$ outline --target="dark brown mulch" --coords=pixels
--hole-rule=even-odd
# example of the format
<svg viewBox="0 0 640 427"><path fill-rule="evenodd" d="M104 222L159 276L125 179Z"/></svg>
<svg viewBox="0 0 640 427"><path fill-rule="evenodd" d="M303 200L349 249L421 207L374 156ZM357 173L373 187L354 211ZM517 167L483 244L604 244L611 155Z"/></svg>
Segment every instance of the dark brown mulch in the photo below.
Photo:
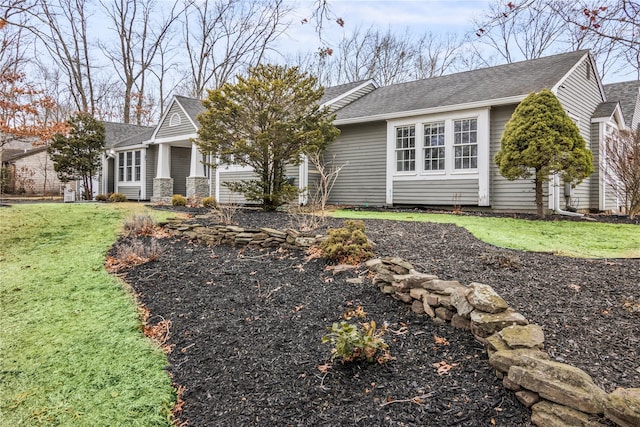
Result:
<svg viewBox="0 0 640 427"><path fill-rule="evenodd" d="M151 312L150 324L170 319L172 352L168 355L174 382L185 387L183 419L192 426L379 425L416 426L529 426L530 412L517 401L512 392L504 389L488 364L484 349L468 332L434 324L431 320L411 313L407 306L381 294L367 279L364 284L347 284L345 279L365 272L332 274L321 259L307 261L299 251L250 250L226 246L204 247L179 239L161 239L162 254L159 260L129 270L125 277ZM546 335L546 348L553 357L584 369L608 392L617 386L640 387L640 315L624 304L630 301L640 302L640 260L583 260L499 249L480 242L464 230L452 225L366 220L367 234L376 244L377 256L397 255L412 261L418 270L467 283L477 281L491 285L532 322L542 325ZM343 365L329 360L329 346L320 343L327 327L340 319L344 311L362 305L370 320L388 324L387 341L396 360L382 365ZM239 225L285 228L294 222L285 215L241 210L236 218ZM453 367L448 374L439 375L433 365L443 361ZM332 365L326 374L317 368L329 361ZM437 345L434 336L445 338L450 345ZM331 219L331 225L339 226L341 221Z"/></svg>

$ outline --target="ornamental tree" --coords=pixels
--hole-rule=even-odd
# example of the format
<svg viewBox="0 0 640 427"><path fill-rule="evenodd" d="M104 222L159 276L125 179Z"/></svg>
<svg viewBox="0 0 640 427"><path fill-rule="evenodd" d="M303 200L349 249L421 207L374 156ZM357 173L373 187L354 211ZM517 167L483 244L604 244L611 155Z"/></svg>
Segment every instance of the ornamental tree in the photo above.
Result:
<svg viewBox="0 0 640 427"><path fill-rule="evenodd" d="M607 182L612 188L618 197L623 202L626 211L632 219L640 212L640 129L634 130L622 130L609 135L605 140L602 149L602 156L605 160L602 164L602 170Z"/></svg>
<svg viewBox="0 0 640 427"><path fill-rule="evenodd" d="M325 108L320 108L318 103L323 94L323 88L318 88L316 78L300 71L297 67L288 67L276 65L259 65L249 69L247 76L238 76L235 84L228 83L215 90L208 90L208 97L202 102L206 110L198 116L200 127L196 143L203 153L212 154L221 163L252 167L257 179L224 184L231 190L243 193L247 200L260 202L264 210L274 210L294 196L296 189L286 181L285 166L299 164L303 153L323 149L338 136L339 130L332 125L334 118ZM210 166L216 167L218 162Z"/></svg>
<svg viewBox="0 0 640 427"><path fill-rule="evenodd" d="M101 154L104 150L105 140L105 129L103 124L88 113L78 113L67 121L70 130L65 134L56 134L47 150L54 164L54 169L61 181L65 182L82 179L84 188L83 199L92 200L93 188L92 177L96 175L100 167Z"/></svg>
<svg viewBox="0 0 640 427"><path fill-rule="evenodd" d="M543 200L543 183L549 181L554 174L559 174L564 182L575 186L593 172L593 158L575 123L567 115L556 96L548 89L540 92L530 94L519 104L505 128L501 141L501 148L495 158L501 174L509 180L532 178L535 184L535 198L538 217L544 217Z"/></svg>

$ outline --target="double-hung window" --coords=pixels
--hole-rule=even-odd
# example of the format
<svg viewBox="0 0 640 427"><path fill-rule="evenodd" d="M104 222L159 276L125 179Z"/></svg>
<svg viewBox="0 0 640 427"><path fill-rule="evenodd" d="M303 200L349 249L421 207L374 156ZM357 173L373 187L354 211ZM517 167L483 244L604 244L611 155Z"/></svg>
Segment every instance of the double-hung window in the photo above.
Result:
<svg viewBox="0 0 640 427"><path fill-rule="evenodd" d="M440 171L445 170L445 121L440 122L424 124L424 171Z"/></svg>
<svg viewBox="0 0 640 427"><path fill-rule="evenodd" d="M454 120L454 130L453 134L454 138L454 169L458 170L471 169L476 169L478 166L477 119L468 119Z"/></svg>
<svg viewBox="0 0 640 427"><path fill-rule="evenodd" d="M118 160L118 179L120 182L139 181L141 180L141 150L135 150L137 151L120 152Z"/></svg>
<svg viewBox="0 0 640 427"><path fill-rule="evenodd" d="M412 126L401 126L396 128L396 143L395 147L396 157L396 170L399 172L404 172L415 171L415 126L411 125Z"/></svg>

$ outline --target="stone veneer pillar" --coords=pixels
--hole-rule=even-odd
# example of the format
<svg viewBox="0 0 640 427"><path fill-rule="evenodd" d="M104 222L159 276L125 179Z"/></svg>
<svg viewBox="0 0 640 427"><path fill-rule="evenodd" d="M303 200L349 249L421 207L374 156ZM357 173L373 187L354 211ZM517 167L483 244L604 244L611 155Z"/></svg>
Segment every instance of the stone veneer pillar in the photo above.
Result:
<svg viewBox="0 0 640 427"><path fill-rule="evenodd" d="M186 178L186 195L188 198L192 197L196 197L201 198L209 196L209 179L206 177L195 176L191 176Z"/></svg>
<svg viewBox="0 0 640 427"><path fill-rule="evenodd" d="M173 194L173 188L174 182L173 178L154 178L153 183L153 195L150 201L154 203L163 202L169 202Z"/></svg>

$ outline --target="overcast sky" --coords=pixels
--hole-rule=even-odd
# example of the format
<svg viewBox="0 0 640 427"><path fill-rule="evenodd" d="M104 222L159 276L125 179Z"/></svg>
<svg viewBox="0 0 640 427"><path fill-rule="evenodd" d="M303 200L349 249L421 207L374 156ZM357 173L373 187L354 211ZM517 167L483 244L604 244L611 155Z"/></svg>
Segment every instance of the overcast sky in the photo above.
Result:
<svg viewBox="0 0 640 427"><path fill-rule="evenodd" d="M488 10L492 0L329 0L332 14L345 20L343 29L333 22L326 22L323 33L325 44L335 48L342 37L358 27L365 29L372 27L385 31L389 29L399 34L407 30L418 36L428 32L437 33L455 33L461 39L466 35L473 35L477 29L473 24L473 19L477 18L482 21ZM301 24L302 19L310 17L315 2L311 0L286 0L289 5L295 7L295 17L289 30L279 43L280 52L290 55L300 52L316 51L321 44L315 31L315 23ZM604 83L631 80L635 77L634 70L612 70L604 78Z"/></svg>
<svg viewBox="0 0 640 427"><path fill-rule="evenodd" d="M475 30L472 24L472 19L486 11L489 1L481 0L347 0L329 0L331 11L335 16L344 18L345 24L343 28L332 22L326 22L324 35L328 42L336 43L344 35L358 27L367 28L372 26L384 30L389 28L402 32L406 29L416 34L422 34L426 32L441 33L456 33L461 36ZM302 19L307 18L311 15L314 1L310 0L293 0L288 2L296 7L295 14L299 21L292 24L286 42L287 49L304 51L308 49L310 43L318 43L317 37L314 31L316 23L301 24Z"/></svg>

